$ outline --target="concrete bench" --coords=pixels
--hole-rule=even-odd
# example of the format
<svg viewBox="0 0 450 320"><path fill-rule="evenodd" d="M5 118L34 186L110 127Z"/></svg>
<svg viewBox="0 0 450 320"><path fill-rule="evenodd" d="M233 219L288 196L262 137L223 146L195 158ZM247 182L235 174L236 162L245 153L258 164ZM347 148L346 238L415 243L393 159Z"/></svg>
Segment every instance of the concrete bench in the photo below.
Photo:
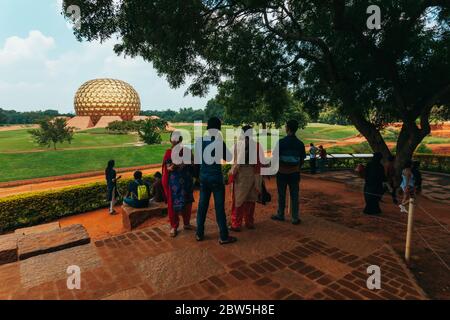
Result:
<svg viewBox="0 0 450 320"><path fill-rule="evenodd" d="M167 211L167 205L164 203L151 202L147 208L135 208L131 207L126 204L122 205L122 217L123 225L126 230L130 231L134 229L140 225L153 216L160 216L164 215Z"/></svg>
<svg viewBox="0 0 450 320"><path fill-rule="evenodd" d="M34 256L53 252L90 243L90 237L86 230L82 225L78 224L62 228L40 233L32 233L27 235L19 236L18 241L18 256L19 260L24 260Z"/></svg>

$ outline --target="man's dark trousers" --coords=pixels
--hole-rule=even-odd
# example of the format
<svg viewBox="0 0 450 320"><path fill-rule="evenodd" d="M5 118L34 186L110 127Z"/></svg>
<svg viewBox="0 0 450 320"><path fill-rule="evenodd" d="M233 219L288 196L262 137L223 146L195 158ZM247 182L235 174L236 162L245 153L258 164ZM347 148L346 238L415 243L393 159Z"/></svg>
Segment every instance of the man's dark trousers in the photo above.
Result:
<svg viewBox="0 0 450 320"><path fill-rule="evenodd" d="M212 193L214 197L215 210L216 214L216 220L219 227L220 233L220 239L224 241L228 239L229 235L227 226L225 210L224 206L225 196L225 186L223 182L223 177L218 178L216 177L202 177L201 181L200 192L200 196L197 214L197 235L202 238L204 235L204 226L209 205L209 201Z"/></svg>
<svg viewBox="0 0 450 320"><path fill-rule="evenodd" d="M292 221L296 223L299 219L299 195L300 173L298 172L294 173L287 174L279 173L277 175L278 201L278 211L277 215L284 218L284 214L286 203L286 188L289 187L290 193L290 197L292 205Z"/></svg>

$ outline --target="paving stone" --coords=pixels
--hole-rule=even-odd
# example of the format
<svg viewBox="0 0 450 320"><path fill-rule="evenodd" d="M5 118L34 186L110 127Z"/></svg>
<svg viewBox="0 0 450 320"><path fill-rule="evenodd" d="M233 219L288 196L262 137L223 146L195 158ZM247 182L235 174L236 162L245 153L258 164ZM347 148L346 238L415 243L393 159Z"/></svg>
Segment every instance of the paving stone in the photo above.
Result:
<svg viewBox="0 0 450 320"><path fill-rule="evenodd" d="M308 278L304 277L293 271L289 269L285 269L277 272L271 275L271 278L275 281L279 283L284 287L288 288L293 291L299 293L301 296L306 297L310 296L314 292L319 289L319 286Z"/></svg>
<svg viewBox="0 0 450 320"><path fill-rule="evenodd" d="M325 256L321 254L316 254L303 259L304 263L313 266L323 272L335 279L341 278L352 271L352 268L347 265L329 257Z"/></svg>
<svg viewBox="0 0 450 320"><path fill-rule="evenodd" d="M30 227L17 229L15 230L15 234L18 235L26 235L37 234L45 232L47 232L55 230L60 229L60 223L58 222L51 222L53 223L49 223Z"/></svg>
<svg viewBox="0 0 450 320"><path fill-rule="evenodd" d="M19 260L24 260L31 257L61 250L81 245L87 244L90 242L90 238L85 228L81 225L73 225L68 227L36 234L31 234L20 237L18 241L18 250Z"/></svg>
<svg viewBox="0 0 450 320"><path fill-rule="evenodd" d="M18 252L17 235L13 234L6 234L8 235L4 235L0 236L0 265L1 265L17 261L18 259Z"/></svg>
<svg viewBox="0 0 450 320"><path fill-rule="evenodd" d="M21 285L26 288L33 287L49 281L54 281L60 279L68 278L67 268L74 265L80 267L82 273L86 271L100 266L102 262L94 246L94 245L89 244L52 253L36 256L29 259L17 262L20 269L21 281ZM81 284L83 287L83 277Z"/></svg>
<svg viewBox="0 0 450 320"><path fill-rule="evenodd" d="M169 292L179 287L197 283L218 273L226 271L208 252L208 250L191 249L178 250L161 254L155 257L151 257L144 260L138 264L137 269L141 272L143 276L155 290L161 293Z"/></svg>
<svg viewBox="0 0 450 320"><path fill-rule="evenodd" d="M102 299L103 300L146 300L146 295L141 288L134 288L122 291L121 291L108 296Z"/></svg>

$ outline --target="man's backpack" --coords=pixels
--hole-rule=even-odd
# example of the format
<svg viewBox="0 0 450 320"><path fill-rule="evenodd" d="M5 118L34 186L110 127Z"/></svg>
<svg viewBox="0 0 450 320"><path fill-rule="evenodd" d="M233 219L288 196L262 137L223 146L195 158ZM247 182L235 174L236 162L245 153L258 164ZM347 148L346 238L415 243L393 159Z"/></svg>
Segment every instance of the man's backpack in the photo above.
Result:
<svg viewBox="0 0 450 320"><path fill-rule="evenodd" d="M148 200L149 198L148 189L146 185L144 184L142 185L138 185L137 188L137 193L138 199L139 201L144 200Z"/></svg>

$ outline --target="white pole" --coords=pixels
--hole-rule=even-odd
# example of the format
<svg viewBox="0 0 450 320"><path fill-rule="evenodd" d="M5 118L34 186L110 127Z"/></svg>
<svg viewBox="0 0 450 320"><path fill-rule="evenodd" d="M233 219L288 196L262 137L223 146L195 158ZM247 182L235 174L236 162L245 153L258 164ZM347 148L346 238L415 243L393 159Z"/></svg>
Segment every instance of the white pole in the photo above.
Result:
<svg viewBox="0 0 450 320"><path fill-rule="evenodd" d="M408 216L407 231L406 239L405 256L405 260L409 265L411 253L411 243L413 226L414 214L414 199L410 197L409 204Z"/></svg>

